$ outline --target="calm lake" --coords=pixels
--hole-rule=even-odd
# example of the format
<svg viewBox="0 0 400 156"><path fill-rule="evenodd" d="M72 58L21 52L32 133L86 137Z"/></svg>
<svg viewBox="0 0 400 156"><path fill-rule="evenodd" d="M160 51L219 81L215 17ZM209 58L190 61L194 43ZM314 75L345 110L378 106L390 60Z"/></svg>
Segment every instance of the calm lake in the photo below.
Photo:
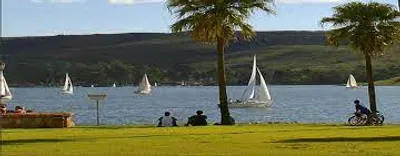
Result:
<svg viewBox="0 0 400 156"><path fill-rule="evenodd" d="M41 112L74 112L74 121L79 125L91 125L96 124L96 109L95 101L88 99L87 93L104 93L108 95L105 101L101 103L100 116L100 120L101 124L112 125L135 124L155 124L157 119L166 111L170 111L178 120L181 124L186 122L188 116L195 114L196 110L202 109L208 117L209 123L219 122L219 110L216 105L218 96L218 87L165 87L162 86L153 88L153 92L149 95L143 96L134 94L136 87L98 87L94 88L74 87L74 95L64 95L60 93L60 88L11 88L14 98L7 107L10 109L18 105ZM231 109L231 113L237 122L243 123L256 122L290 122L313 123L345 123L354 111L353 99L359 98L363 104L369 107L367 93L367 88L365 85L359 89L347 89L343 86L269 86L274 102L272 106L268 108L251 108ZM377 104L378 109L385 117L385 123L400 123L400 86L377 86ZM240 97L245 87L239 86L228 87L228 92L229 96L235 99Z"/></svg>

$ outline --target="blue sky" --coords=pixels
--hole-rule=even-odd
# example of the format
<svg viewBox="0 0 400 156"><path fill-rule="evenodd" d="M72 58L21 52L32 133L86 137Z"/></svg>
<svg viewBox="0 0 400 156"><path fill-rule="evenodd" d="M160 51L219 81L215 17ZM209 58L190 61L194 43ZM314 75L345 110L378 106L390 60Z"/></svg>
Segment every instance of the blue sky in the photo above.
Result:
<svg viewBox="0 0 400 156"><path fill-rule="evenodd" d="M1 0L2 4L2 36L6 37L15 36L43 36L65 34L93 34L143 32L169 32L169 27L175 20L166 8L164 0ZM351 0L277 0L275 10L276 8L277 15L268 15L262 12L257 12L250 20L256 30L261 31L286 30L321 30L317 22L323 17L331 15L333 6L350 1ZM397 0L375 0L378 2L389 3L397 6Z"/></svg>

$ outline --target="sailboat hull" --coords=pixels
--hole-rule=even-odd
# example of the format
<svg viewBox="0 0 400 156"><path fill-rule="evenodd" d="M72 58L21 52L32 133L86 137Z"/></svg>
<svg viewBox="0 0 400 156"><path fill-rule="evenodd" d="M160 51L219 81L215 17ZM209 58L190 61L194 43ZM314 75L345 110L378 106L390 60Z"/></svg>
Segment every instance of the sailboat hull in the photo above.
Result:
<svg viewBox="0 0 400 156"><path fill-rule="evenodd" d="M62 94L71 95L74 93L70 91L61 91Z"/></svg>
<svg viewBox="0 0 400 156"><path fill-rule="evenodd" d="M349 86L351 87L347 86L346 85L346 89L359 89L361 87L359 86Z"/></svg>
<svg viewBox="0 0 400 156"><path fill-rule="evenodd" d="M270 101L264 102L252 101L240 102L236 102L228 103L228 107L231 108L259 108L268 107L272 105L273 101L272 100Z"/></svg>
<svg viewBox="0 0 400 156"><path fill-rule="evenodd" d="M135 91L135 94L140 94L145 95L146 94L150 94L151 91Z"/></svg>

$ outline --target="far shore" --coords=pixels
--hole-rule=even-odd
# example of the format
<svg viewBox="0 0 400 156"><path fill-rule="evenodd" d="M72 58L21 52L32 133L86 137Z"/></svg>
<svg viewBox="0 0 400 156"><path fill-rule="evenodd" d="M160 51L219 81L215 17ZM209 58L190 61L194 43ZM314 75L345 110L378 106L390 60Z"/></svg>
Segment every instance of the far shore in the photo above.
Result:
<svg viewBox="0 0 400 156"><path fill-rule="evenodd" d="M12 88L59 88L63 86L61 84L57 86L39 85L26 85L10 84L9 86ZM345 84L268 84L268 86L345 86ZM400 86L400 83L396 83L394 84L375 84L375 86ZM204 86L213 87L217 87L217 85L186 85L186 87L195 87ZM166 85L160 84L160 85L156 87L183 87L179 85ZM116 86L119 87L135 87L138 85L119 85L121 86ZM98 86L93 86L96 87L112 87L112 85L96 85ZM88 88L92 86L88 85L83 85L81 86L73 86L76 87L86 87ZM366 83L358 83L362 86L368 86L368 84ZM245 85L227 85L230 86L247 86Z"/></svg>

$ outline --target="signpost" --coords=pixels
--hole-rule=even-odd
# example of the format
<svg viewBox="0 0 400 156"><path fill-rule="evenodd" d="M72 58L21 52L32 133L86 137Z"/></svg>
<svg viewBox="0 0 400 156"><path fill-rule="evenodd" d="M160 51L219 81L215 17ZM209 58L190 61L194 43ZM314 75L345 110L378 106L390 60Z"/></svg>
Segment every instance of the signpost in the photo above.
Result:
<svg viewBox="0 0 400 156"><path fill-rule="evenodd" d="M107 96L106 94L88 94L88 97L92 100L96 100L96 107L97 113L96 111L97 115L97 126L98 126L100 122L99 121L99 102L100 100L104 100Z"/></svg>

